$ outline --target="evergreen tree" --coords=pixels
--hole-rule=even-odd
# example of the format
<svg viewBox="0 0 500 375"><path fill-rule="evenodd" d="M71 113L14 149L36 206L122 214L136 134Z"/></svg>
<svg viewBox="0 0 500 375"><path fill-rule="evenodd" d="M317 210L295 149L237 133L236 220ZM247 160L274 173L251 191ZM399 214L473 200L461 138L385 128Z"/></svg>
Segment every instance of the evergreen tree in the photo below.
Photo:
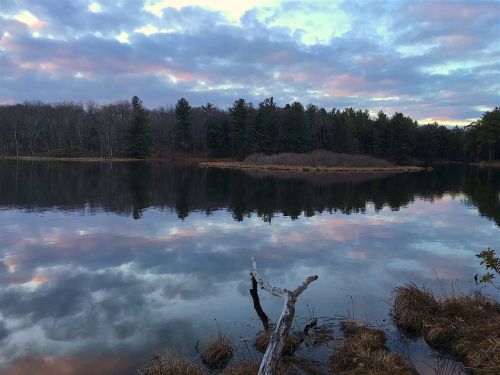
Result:
<svg viewBox="0 0 500 375"><path fill-rule="evenodd" d="M249 127L249 120L251 108L245 101L244 99L239 99L234 102L232 107L229 109L230 115L230 145L231 155L235 155L242 156L248 153L248 151L252 148L249 141L250 136Z"/></svg>
<svg viewBox="0 0 500 375"><path fill-rule="evenodd" d="M391 159L398 163L406 162L412 159L414 155L415 140L414 136L415 136L416 123L408 117L406 117L401 113L395 113L390 122L390 140L391 138L390 153Z"/></svg>
<svg viewBox="0 0 500 375"><path fill-rule="evenodd" d="M430 163L438 157L439 149L439 144L437 136L438 128L437 124L428 124L417 128L416 137L416 145L417 143L416 151L417 157L427 163Z"/></svg>
<svg viewBox="0 0 500 375"><path fill-rule="evenodd" d="M306 136L306 121L304 109L301 103L295 102L291 105L287 104L285 107L284 119L285 135L286 133L285 142L285 150L291 152L306 152L308 147Z"/></svg>
<svg viewBox="0 0 500 375"><path fill-rule="evenodd" d="M273 100L273 97L266 99L260 103L257 112L255 124L255 145L256 151L271 154L276 150L277 132L277 107Z"/></svg>
<svg viewBox="0 0 500 375"><path fill-rule="evenodd" d="M313 150L319 148L320 142L319 131L320 133L320 123L318 113L319 115L319 110L317 106L312 104L308 104L306 108L306 140L308 144L308 151Z"/></svg>
<svg viewBox="0 0 500 375"><path fill-rule="evenodd" d="M185 98L180 98L177 103L175 109L176 122L174 131L175 139L175 149L178 151L190 151L192 144L190 133L191 115L191 107L189 103Z"/></svg>
<svg viewBox="0 0 500 375"><path fill-rule="evenodd" d="M382 111L378 111L377 118L374 123L373 128L374 126L373 135L373 144L374 156L379 157L387 157L386 151L388 147L387 142L389 122L389 117Z"/></svg>
<svg viewBox="0 0 500 375"><path fill-rule="evenodd" d="M126 138L127 146L128 155L135 158L145 158L151 155L152 141L150 134L149 116L144 108L141 100L136 95L132 99L133 118L127 130Z"/></svg>
<svg viewBox="0 0 500 375"><path fill-rule="evenodd" d="M227 120L217 121L213 118L207 119L207 141L208 155L216 157L229 156L229 125Z"/></svg>
<svg viewBox="0 0 500 375"><path fill-rule="evenodd" d="M500 107L496 107L493 111L489 111L483 114L482 118L479 120L477 125L478 133L477 135L480 146L487 149L488 156L488 160L491 162L495 160L495 146L500 143Z"/></svg>

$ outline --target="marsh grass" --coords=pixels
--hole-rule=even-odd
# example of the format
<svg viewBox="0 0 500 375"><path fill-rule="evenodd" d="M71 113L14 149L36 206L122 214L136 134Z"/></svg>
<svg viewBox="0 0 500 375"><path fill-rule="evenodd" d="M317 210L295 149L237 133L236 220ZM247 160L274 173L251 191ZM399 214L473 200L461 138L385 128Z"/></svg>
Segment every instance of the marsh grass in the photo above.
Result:
<svg viewBox="0 0 500 375"><path fill-rule="evenodd" d="M437 300L429 290L410 284L395 290L396 294L392 316L397 327L405 334L409 332L411 338L423 337L428 344L442 354L450 355L462 360L469 369L475 374L500 374L500 304L480 293Z"/></svg>
<svg viewBox="0 0 500 375"><path fill-rule="evenodd" d="M386 337L383 331L372 329L358 323L352 322L345 322L340 326L344 336L344 342L339 345L335 348L331 359L330 366L331 372L335 374L364 375L414 375L416 372L408 362L399 355L391 352L385 345L386 341Z"/></svg>
<svg viewBox="0 0 500 375"><path fill-rule="evenodd" d="M394 164L384 159L375 158L367 155L357 154L352 154L336 153L324 150L317 150L310 153L282 153L270 155L266 155L261 153L250 155L244 159L244 163L260 165L279 165L296 166L319 167L394 167Z"/></svg>
<svg viewBox="0 0 500 375"><path fill-rule="evenodd" d="M317 150L310 153L283 153L270 155L260 154L253 154L249 156L241 162L233 161L226 161L204 162L198 164L202 167L208 167L257 170L302 172L310 172L314 173L331 172L343 173L354 172L414 172L424 170L420 167L408 166L397 166L390 162L384 159L378 159L367 155L357 154L348 154L338 153L322 150Z"/></svg>
<svg viewBox="0 0 500 375"><path fill-rule="evenodd" d="M439 304L435 299L431 291L427 289L418 287L411 282L404 287L395 288L396 295L392 313L393 319L396 325L407 337L416 338L422 336L423 326L423 322L436 314L439 308Z"/></svg>
<svg viewBox="0 0 500 375"><path fill-rule="evenodd" d="M302 336L299 332L294 334L290 335L285 339L285 343L283 348L282 355L287 356L293 355L299 347L302 342ZM266 331L261 331L256 337L253 344L254 348L263 354L266 350L271 338L272 332Z"/></svg>
<svg viewBox="0 0 500 375"><path fill-rule="evenodd" d="M216 369L220 370L226 367L229 362L232 358L234 353L234 349L230 341L223 335L219 335L216 339L213 340L208 343L207 348L201 357L202 361L208 368L213 370Z"/></svg>
<svg viewBox="0 0 500 375"><path fill-rule="evenodd" d="M154 356L151 361L151 365L145 368L138 371L139 375L206 375L206 372L201 369L197 365L190 361L182 359L178 359L174 357L168 359L158 356Z"/></svg>

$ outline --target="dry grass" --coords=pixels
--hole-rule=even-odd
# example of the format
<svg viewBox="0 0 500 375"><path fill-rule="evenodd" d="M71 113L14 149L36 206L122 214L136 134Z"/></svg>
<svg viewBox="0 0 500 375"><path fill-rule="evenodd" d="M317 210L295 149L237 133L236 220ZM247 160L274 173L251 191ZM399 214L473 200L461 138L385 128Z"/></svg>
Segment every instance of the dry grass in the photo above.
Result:
<svg viewBox="0 0 500 375"><path fill-rule="evenodd" d="M313 343L315 346L318 345L324 345L328 343L334 339L333 330L329 328L325 327L320 327L315 330L313 338Z"/></svg>
<svg viewBox="0 0 500 375"><path fill-rule="evenodd" d="M264 170L276 172L280 172L285 171L317 173L391 173L414 172L419 172L425 169L421 167L411 166L375 167L314 167L306 166L284 165L265 165L247 164L243 162L202 162L197 165L206 168L235 169L248 170Z"/></svg>
<svg viewBox="0 0 500 375"><path fill-rule="evenodd" d="M285 343L283 348L282 355L287 356L293 355L300 345L302 343L301 334L297 333L288 336L285 341ZM271 336L272 332L266 331L261 331L257 336L253 344L254 348L261 353L265 352L270 341Z"/></svg>
<svg viewBox="0 0 500 375"><path fill-rule="evenodd" d="M137 372L141 375L206 375L206 373L195 364L187 360L181 360L174 358L170 358L167 360L159 356L152 357L152 362L150 366L140 370Z"/></svg>
<svg viewBox="0 0 500 375"><path fill-rule="evenodd" d="M357 154L350 154L338 153L322 150L317 150L310 153L283 153L270 155L260 154L252 154L245 159L243 163L257 165L275 165L298 166L321 167L384 167L382 168L394 167L394 164L386 160L374 158L367 155Z"/></svg>
<svg viewBox="0 0 500 375"><path fill-rule="evenodd" d="M468 296L461 296L437 301L429 290L420 289L414 285L409 285L404 287L396 289L396 298L393 313L393 317L397 325L404 333L409 332L413 333L415 337L423 337L428 344L443 354L451 355L460 359L476 374L500 374L500 304L479 293Z"/></svg>
<svg viewBox="0 0 500 375"><path fill-rule="evenodd" d="M330 368L333 374L366 375L414 375L415 371L410 364L399 355L389 351L385 345L386 337L382 331L368 328L358 323L349 322L343 324L341 327L345 338L344 342L335 349L331 361Z"/></svg>
<svg viewBox="0 0 500 375"><path fill-rule="evenodd" d="M220 335L215 339L208 343L207 348L201 357L204 364L210 369L222 369L226 367L229 362L232 358L234 353L233 347L231 343L227 338L222 335Z"/></svg>
<svg viewBox="0 0 500 375"><path fill-rule="evenodd" d="M430 290L423 288L419 288L414 284L410 283L403 287L395 289L396 295L392 314L393 319L397 327L403 331L409 337L421 337L423 328L423 316L427 317L434 316L439 308L438 304Z"/></svg>
<svg viewBox="0 0 500 375"><path fill-rule="evenodd" d="M313 172L332 172L341 173L356 172L360 173L367 172L415 172L424 170L424 168L411 166L397 166L386 160L374 158L367 155L338 153L322 150L317 150L310 153L283 153L271 155L259 154L253 154L249 156L242 162L228 161L203 162L199 164L202 167L210 167L236 169L265 170L272 171Z"/></svg>

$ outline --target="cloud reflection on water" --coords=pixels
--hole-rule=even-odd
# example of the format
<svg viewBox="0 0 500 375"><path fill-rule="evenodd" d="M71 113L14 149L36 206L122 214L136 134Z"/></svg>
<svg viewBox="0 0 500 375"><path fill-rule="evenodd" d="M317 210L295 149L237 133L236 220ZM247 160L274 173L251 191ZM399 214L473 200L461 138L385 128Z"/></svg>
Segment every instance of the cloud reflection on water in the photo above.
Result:
<svg viewBox="0 0 500 375"><path fill-rule="evenodd" d="M375 322L387 318L393 288L411 280L440 290L435 271L446 284L461 278L457 287L464 291L474 288L471 278L479 269L474 253L487 245L498 246L498 228L494 222L478 215L477 210L465 205L461 196L446 194L431 201L418 198L397 210L388 207L378 210L370 202L362 213L318 213L309 217L301 215L296 221L277 213L269 225L256 214L236 222L229 210L217 210L209 216L201 212L192 212L183 220L178 220L177 213L159 208L145 208L140 219L103 212L87 215L76 212L58 210L39 213L13 209L0 211L0 368L10 374L24 374L36 367L37 373L80 374L90 367L100 373L129 371L159 350L180 351L191 356L198 338L203 342L217 331L217 325L236 341L240 335L251 335L259 326L248 295L250 258L257 257L263 275L278 285L293 286L311 273L321 277L301 298L297 312L299 316L307 316L309 307L313 307L317 316L345 315L352 301L355 317ZM273 320L280 311L280 302L263 294L261 298L265 309Z"/></svg>

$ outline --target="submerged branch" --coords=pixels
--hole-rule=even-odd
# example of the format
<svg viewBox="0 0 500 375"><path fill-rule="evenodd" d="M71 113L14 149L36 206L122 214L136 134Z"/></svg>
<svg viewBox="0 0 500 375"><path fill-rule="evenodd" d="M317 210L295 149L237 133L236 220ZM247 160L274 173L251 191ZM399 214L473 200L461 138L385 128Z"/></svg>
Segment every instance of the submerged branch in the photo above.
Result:
<svg viewBox="0 0 500 375"><path fill-rule="evenodd" d="M264 330L264 331L268 331L269 329L269 320L267 315L264 311L260 303L260 299L258 294L257 283L257 282L254 276L252 274L251 278L252 282L252 289L250 289L250 294L252 298L253 302L254 308L257 314L262 322Z"/></svg>

